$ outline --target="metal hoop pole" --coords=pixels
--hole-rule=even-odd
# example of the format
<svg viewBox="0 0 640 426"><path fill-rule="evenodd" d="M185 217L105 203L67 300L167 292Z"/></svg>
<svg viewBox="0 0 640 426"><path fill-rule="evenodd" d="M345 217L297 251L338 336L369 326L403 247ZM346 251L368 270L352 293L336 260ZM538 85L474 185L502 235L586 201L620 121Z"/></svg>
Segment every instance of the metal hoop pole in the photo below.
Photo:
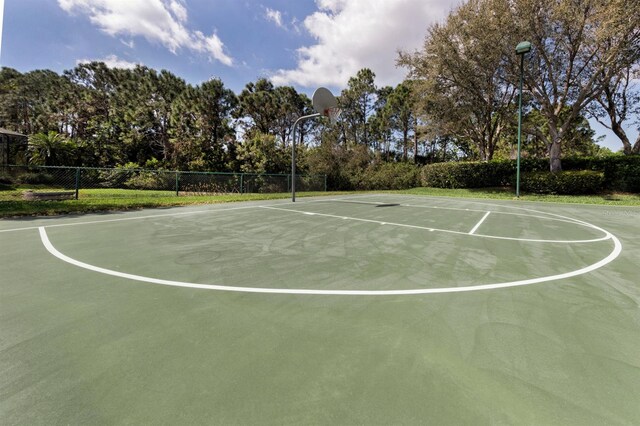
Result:
<svg viewBox="0 0 640 426"><path fill-rule="evenodd" d="M295 187L296 165L296 157L295 153L296 143L296 130L297 124L301 121L308 119L317 117L323 115L319 113L309 115L300 117L294 122L292 129L292 151L291 174L291 184L292 198L292 202L295 202Z"/></svg>

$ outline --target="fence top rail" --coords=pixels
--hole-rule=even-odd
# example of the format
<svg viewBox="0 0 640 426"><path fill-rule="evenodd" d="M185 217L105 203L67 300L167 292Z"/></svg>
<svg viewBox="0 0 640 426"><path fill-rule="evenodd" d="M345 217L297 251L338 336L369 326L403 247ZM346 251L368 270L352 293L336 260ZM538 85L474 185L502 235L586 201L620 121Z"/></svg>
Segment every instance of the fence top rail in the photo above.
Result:
<svg viewBox="0 0 640 426"><path fill-rule="evenodd" d="M290 177L290 174L249 173L241 172L217 172L195 171L172 170L158 169L126 168L89 167L63 166L24 165L12 165L6 164L5 167L36 169L53 169L76 170L114 171L133 172L165 173L172 174L189 174L214 175L262 177ZM327 175L297 175L301 178L325 178Z"/></svg>

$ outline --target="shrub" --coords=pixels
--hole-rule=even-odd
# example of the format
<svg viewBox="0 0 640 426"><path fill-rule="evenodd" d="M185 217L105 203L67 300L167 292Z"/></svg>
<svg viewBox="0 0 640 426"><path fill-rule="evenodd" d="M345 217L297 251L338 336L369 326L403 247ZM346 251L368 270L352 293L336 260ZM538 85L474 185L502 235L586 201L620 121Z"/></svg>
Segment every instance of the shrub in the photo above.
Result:
<svg viewBox="0 0 640 426"><path fill-rule="evenodd" d="M600 192L604 187L604 173L586 170L580 171L564 171L555 173L547 172L534 172L526 173L521 176L521 189L525 192L544 194L575 195L580 194L592 194Z"/></svg>
<svg viewBox="0 0 640 426"><path fill-rule="evenodd" d="M3 173L0 173L0 185L13 185L15 182L14 178L11 175Z"/></svg>
<svg viewBox="0 0 640 426"><path fill-rule="evenodd" d="M640 192L640 155L634 155L627 156L619 155L614 155L606 157L571 157L562 159L562 164L563 170L591 170L604 172L604 188L611 190L630 192Z"/></svg>
<svg viewBox="0 0 640 426"><path fill-rule="evenodd" d="M54 176L50 174L42 172L27 172L17 177L17 182L21 184L53 184L55 181Z"/></svg>
<svg viewBox="0 0 640 426"><path fill-rule="evenodd" d="M521 172L549 171L550 167L549 158L521 158ZM514 175L515 174L517 165L516 160L508 160L512 165Z"/></svg>
<svg viewBox="0 0 640 426"><path fill-rule="evenodd" d="M114 169L83 170L82 178L83 183L91 182L92 184L107 188L125 188L125 183L135 175L135 171L124 169L116 168Z"/></svg>
<svg viewBox="0 0 640 426"><path fill-rule="evenodd" d="M462 162L440 163L431 164L423 167L420 182L422 186L445 188L472 188L493 187L509 185L511 181L511 177L515 174L515 163L511 161L494 161L490 162Z"/></svg>
<svg viewBox="0 0 640 426"><path fill-rule="evenodd" d="M132 189L161 190L170 190L175 188L175 176L168 173L138 170L132 176L128 178L124 184L125 187Z"/></svg>
<svg viewBox="0 0 640 426"><path fill-rule="evenodd" d="M603 164L603 169L605 177L605 186L610 189L629 192L640 192L640 156L635 155L631 156L626 156L610 157L611 160Z"/></svg>
<svg viewBox="0 0 640 426"><path fill-rule="evenodd" d="M194 172L184 172L179 174L179 187L180 191L198 193L238 193L242 191L240 187L240 176L230 174L220 175L216 175Z"/></svg>
<svg viewBox="0 0 640 426"><path fill-rule="evenodd" d="M358 189L367 190L402 189L412 188L418 185L419 179L419 168L411 163L397 162L399 163L379 163L368 167L353 177L353 186Z"/></svg>

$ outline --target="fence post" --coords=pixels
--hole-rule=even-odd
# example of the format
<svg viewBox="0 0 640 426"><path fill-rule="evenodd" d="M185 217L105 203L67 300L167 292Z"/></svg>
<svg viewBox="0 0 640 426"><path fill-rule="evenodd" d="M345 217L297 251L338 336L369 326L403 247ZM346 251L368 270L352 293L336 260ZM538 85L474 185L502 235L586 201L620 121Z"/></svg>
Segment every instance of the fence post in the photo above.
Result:
<svg viewBox="0 0 640 426"><path fill-rule="evenodd" d="M325 173L324 178L324 192L327 192L327 176Z"/></svg>
<svg viewBox="0 0 640 426"><path fill-rule="evenodd" d="M291 192L291 174L287 174L287 192Z"/></svg>
<svg viewBox="0 0 640 426"><path fill-rule="evenodd" d="M240 194L243 194L244 192L244 173L241 173L240 176Z"/></svg>
<svg viewBox="0 0 640 426"><path fill-rule="evenodd" d="M179 196L179 180L180 172L176 170L175 183L176 196Z"/></svg>
<svg viewBox="0 0 640 426"><path fill-rule="evenodd" d="M76 168L75 185L75 199L78 200L79 196L79 190L80 180L81 170L78 166L78 168Z"/></svg>

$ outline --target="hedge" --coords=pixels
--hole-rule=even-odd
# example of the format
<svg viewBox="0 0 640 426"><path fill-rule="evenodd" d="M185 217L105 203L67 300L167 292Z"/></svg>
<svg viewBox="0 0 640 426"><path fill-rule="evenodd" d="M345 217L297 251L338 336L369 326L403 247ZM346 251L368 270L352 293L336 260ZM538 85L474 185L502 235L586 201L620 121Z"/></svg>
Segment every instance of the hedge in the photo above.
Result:
<svg viewBox="0 0 640 426"><path fill-rule="evenodd" d="M564 171L555 173L545 172L532 172L525 174L521 177L521 189L525 192L543 194L574 195L581 194L595 194L601 192L604 187L604 173L590 170L583 170L581 171Z"/></svg>
<svg viewBox="0 0 640 426"><path fill-rule="evenodd" d="M502 160L501 161L479 162L457 162L429 164L423 167L420 177L421 186L445 188L476 188L512 185L515 179L516 169L516 160ZM607 190L629 192L640 192L640 156L635 155L631 156L586 157L562 159L562 166L564 171L575 171L584 170L602 172L603 176L602 188ZM521 160L521 174L523 178L529 173L549 173L549 159L530 159L526 158Z"/></svg>
<svg viewBox="0 0 640 426"><path fill-rule="evenodd" d="M431 164L423 167L421 175L421 184L424 186L444 188L472 188L493 187L502 186L510 184L512 175L515 174L515 165L510 161L497 161L493 162L455 162Z"/></svg>

